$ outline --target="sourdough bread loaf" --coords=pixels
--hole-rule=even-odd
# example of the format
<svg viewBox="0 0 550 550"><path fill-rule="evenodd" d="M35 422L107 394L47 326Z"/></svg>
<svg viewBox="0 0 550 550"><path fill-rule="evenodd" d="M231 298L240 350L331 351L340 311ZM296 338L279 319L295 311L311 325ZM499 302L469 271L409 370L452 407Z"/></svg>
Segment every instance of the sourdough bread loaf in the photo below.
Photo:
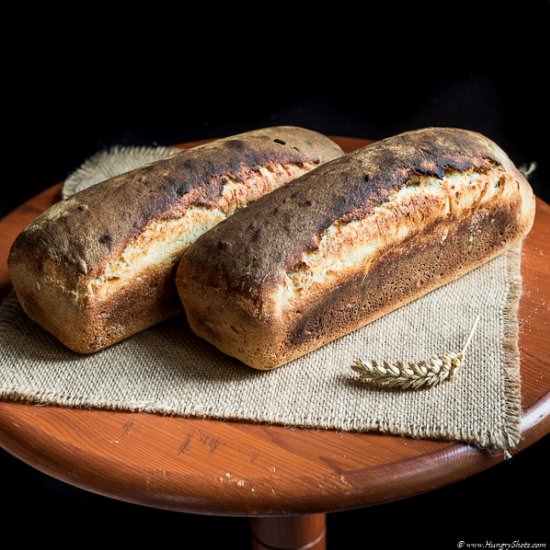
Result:
<svg viewBox="0 0 550 550"><path fill-rule="evenodd" d="M480 134L459 129L428 128L388 138L332 161L256 202L198 239L183 255L177 274L177 286L192 330L224 352L259 370L275 368L361 326L484 263L526 235L534 220L535 198L527 181L499 147Z"/></svg>
<svg viewBox="0 0 550 550"><path fill-rule="evenodd" d="M325 162L342 155L340 147L324 136L312 131L295 127L275 127L240 134L188 150L96 185L54 205L40 216L19 235L12 248L9 259L9 267L12 283L25 312L72 350L83 353L99 350L178 313L181 309L174 282L174 269L182 253L197 237L244 206Z"/></svg>

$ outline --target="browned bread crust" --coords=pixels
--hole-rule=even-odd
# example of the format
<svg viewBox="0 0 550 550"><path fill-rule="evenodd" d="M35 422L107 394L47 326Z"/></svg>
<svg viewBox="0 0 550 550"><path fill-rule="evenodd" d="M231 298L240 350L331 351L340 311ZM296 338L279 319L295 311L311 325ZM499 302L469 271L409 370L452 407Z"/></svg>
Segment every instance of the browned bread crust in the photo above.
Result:
<svg viewBox="0 0 550 550"><path fill-rule="evenodd" d="M280 189L203 235L183 256L177 275L178 289L193 330L225 352L253 367L263 369L276 367L354 329L483 263L526 234L534 218L534 199L530 186L501 149L481 134L458 129L427 128L386 139L326 164Z"/></svg>
<svg viewBox="0 0 550 550"><path fill-rule="evenodd" d="M321 134L301 128L283 126L243 133L185 151L175 156L113 178L54 205L27 227L17 238L10 253L9 266L13 285L20 301L27 314L56 336L69 348L82 353L96 351L181 311L173 280L173 269L185 247L199 235L239 208L325 162L343 154L339 146Z"/></svg>

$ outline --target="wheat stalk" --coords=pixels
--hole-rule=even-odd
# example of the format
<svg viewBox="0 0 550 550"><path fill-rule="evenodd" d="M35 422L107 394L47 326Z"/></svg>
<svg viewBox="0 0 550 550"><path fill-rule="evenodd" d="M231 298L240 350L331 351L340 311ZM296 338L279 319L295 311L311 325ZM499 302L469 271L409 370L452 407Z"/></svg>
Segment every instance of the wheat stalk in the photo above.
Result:
<svg viewBox="0 0 550 550"><path fill-rule="evenodd" d="M441 355L433 355L430 359L414 363L409 361L406 365L403 361L397 361L393 365L384 360L380 363L375 360L364 361L357 359L351 368L358 373L361 380L369 385L387 389L394 389L409 390L432 387L446 380L452 379L463 365L465 352L470 343L480 318L478 314L465 344L460 353L449 353Z"/></svg>

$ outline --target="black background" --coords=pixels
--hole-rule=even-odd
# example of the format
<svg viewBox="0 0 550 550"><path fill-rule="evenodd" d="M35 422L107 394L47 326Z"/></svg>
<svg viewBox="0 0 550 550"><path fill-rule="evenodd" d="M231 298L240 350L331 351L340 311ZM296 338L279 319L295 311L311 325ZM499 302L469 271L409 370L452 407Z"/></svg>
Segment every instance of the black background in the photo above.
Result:
<svg viewBox="0 0 550 550"><path fill-rule="evenodd" d="M351 5L298 7L281 3L239 12L235 6L205 6L202 13L162 11L133 7L121 18L99 3L80 15L64 13L61 28L51 26L57 15L49 9L9 19L17 30L17 39L5 48L3 119L5 146L2 167L0 214L4 214L28 198L59 181L97 150L116 144L167 144L226 135L268 125L299 124L328 134L380 138L406 130L433 125L462 127L482 132L502 146L519 166L536 160L538 168L530 179L537 194L549 201L548 118L549 2L487 3L451 2L431 5L388 3L382 11L365 4L361 10ZM548 540L547 518L540 502L548 490L547 439L508 462L460 484L403 502L329 516L330 548L455 548L458 540L483 541ZM192 548L214 548L216 543L246 549L247 529L246 520L180 515L119 503L76 490L39 474L2 452L0 456L0 477L6 525L24 518L32 528L25 532L25 542L39 544L49 532L59 548L71 547L71 540L63 537L71 527L79 530L90 543L130 543L142 548L146 540ZM199 545L188 544L194 536L207 538Z"/></svg>

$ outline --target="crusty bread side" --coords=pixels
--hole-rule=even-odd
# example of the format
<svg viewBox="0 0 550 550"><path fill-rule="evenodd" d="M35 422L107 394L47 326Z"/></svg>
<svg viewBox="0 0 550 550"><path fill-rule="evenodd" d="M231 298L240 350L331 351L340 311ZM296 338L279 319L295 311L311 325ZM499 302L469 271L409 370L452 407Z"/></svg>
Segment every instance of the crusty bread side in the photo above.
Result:
<svg viewBox="0 0 550 550"><path fill-rule="evenodd" d="M481 134L458 129L428 128L391 137L328 163L262 199L198 239L183 255L175 280L192 330L226 353L259 370L277 367L357 328L484 263L527 234L534 220L534 196L528 183L501 149Z"/></svg>
<svg viewBox="0 0 550 550"><path fill-rule="evenodd" d="M25 312L73 351L87 353L99 350L153 325L182 310L174 284L174 269L183 251L200 235L244 206L325 162L342 155L340 147L321 134L298 127L275 127L240 134L203 145L103 182L54 205L40 216L19 235L10 252L9 267L12 283Z"/></svg>

